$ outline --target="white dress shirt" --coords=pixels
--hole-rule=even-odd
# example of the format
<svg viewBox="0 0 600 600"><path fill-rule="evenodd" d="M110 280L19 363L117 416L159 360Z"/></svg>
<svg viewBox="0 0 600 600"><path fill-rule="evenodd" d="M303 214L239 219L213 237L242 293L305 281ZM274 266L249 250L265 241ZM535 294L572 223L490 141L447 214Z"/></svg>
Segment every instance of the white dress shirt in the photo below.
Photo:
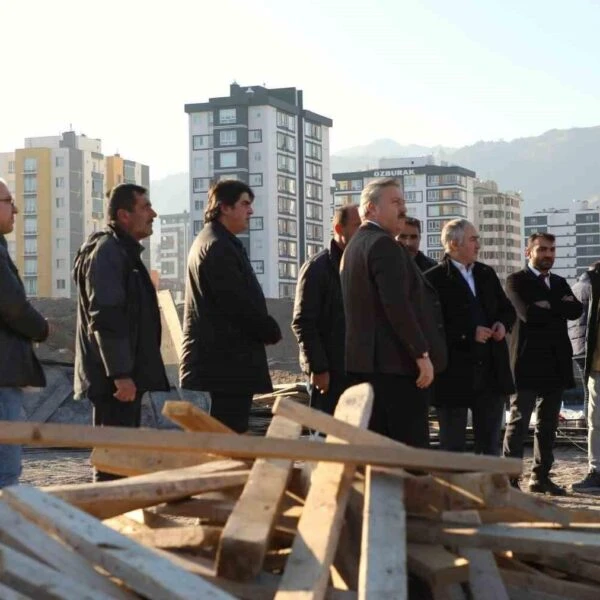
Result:
<svg viewBox="0 0 600 600"><path fill-rule="evenodd" d="M475 297L477 296L476 291L475 283L473 273L473 265L467 266L453 259L450 259L454 265L459 271L469 286L472 292Z"/></svg>
<svg viewBox="0 0 600 600"><path fill-rule="evenodd" d="M532 262L528 262L528 268L539 278L542 273L536 269L535 269L531 263ZM548 274L544 274L544 282L549 289L550 289L550 272L546 273Z"/></svg>

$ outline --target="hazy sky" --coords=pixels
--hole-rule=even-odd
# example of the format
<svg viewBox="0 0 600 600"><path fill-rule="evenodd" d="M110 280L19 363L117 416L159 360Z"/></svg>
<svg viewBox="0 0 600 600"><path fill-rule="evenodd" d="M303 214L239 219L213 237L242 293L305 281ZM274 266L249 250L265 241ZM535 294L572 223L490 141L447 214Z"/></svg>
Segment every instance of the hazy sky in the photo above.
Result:
<svg viewBox="0 0 600 600"><path fill-rule="evenodd" d="M69 128L103 140L103 151L149 164L153 179L188 168L187 118L182 105L228 94L233 79L242 85L295 86L304 90L305 107L333 118L332 147L333 152L388 136L402 143L459 146L477 141L538 135L549 129L600 125L599 44L600 0L571 0L567 4L543 0L370 0L300 0L174 0L153 4L136 0L26 0L0 0L3 86L0 96L0 152L21 146L25 136L54 135Z"/></svg>

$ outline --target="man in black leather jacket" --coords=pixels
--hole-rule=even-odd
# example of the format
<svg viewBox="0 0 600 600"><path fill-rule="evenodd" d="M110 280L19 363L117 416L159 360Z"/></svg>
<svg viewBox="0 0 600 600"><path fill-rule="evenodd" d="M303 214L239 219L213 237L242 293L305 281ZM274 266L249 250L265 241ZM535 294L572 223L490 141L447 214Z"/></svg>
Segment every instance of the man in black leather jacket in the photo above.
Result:
<svg viewBox="0 0 600 600"><path fill-rule="evenodd" d="M155 290L147 270L141 259L143 248L139 241L151 235L153 219L157 216L152 207L145 188L132 184L119 184L110 193L108 212L109 224L104 230L93 234L78 252L74 263L73 276L78 289L78 302L75 371L75 397L88 396L94 407L94 426L140 427L141 418L141 398L146 391L170 390L160 351L161 337L160 314ZM97 471L95 480L115 479L111 475Z"/></svg>
<svg viewBox="0 0 600 600"><path fill-rule="evenodd" d="M333 221L333 237L329 246L304 263L300 272L296 293L293 317L291 327L299 343L301 367L310 379L311 387L311 405L332 415L340 396L349 384L345 372L344 361L345 327L344 311L339 272L341 257L344 249L361 223L357 205L346 205L336 209Z"/></svg>
<svg viewBox="0 0 600 600"><path fill-rule="evenodd" d="M419 219L411 217L406 217L401 231L396 237L397 241L405 246L409 253L413 258L418 267L423 273L436 266L438 263L426 255L420 250L421 232L421 223Z"/></svg>
<svg viewBox="0 0 600 600"><path fill-rule="evenodd" d="M10 257L4 235L11 232L14 226L14 218L18 211L6 183L0 179L0 421L17 421L21 419L23 400L23 386L45 387L46 383L43 371L34 353L32 342L44 341L49 333L48 322L31 306L26 297L25 290L16 267ZM0 487L17 484L21 471L21 445L0 445Z"/></svg>

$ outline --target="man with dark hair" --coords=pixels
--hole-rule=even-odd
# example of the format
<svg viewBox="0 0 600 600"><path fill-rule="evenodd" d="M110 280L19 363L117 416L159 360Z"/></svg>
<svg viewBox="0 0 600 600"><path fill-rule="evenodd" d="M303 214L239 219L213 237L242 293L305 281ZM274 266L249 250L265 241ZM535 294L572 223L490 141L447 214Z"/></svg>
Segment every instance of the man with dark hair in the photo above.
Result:
<svg viewBox="0 0 600 600"><path fill-rule="evenodd" d="M75 370L75 397L87 396L94 406L94 426L140 427L141 418L141 398L146 391L170 390L160 351L161 339L161 322L156 293L148 272L141 259L143 247L139 242L152 234L153 219L158 215L152 208L145 188L131 184L119 184L110 193L108 211L108 226L102 231L94 233L80 249L74 261L73 276L79 292L78 301ZM99 471L94 474L97 481L115 479L113 475Z"/></svg>
<svg viewBox="0 0 600 600"><path fill-rule="evenodd" d="M528 430L532 412L536 407L537 415L534 442L534 462L529 485L529 491L564 496L565 490L553 482L549 476L553 461L553 445L558 422L563 390L574 387L572 349L567 330L567 320L576 320L582 314L582 305L575 297L566 280L550 272L556 255L555 237L548 233L534 233L529 237L526 250L528 261L526 268L509 276L506 285L507 294L516 309L518 318L511 340L515 365L514 369L517 394L511 399L510 416L504 439L504 457L522 457L524 440ZM518 480L512 480L513 485L518 486Z"/></svg>
<svg viewBox="0 0 600 600"><path fill-rule="evenodd" d="M425 272L437 265L436 261L427 256L419 249L421 238L421 223L419 219L411 217L405 217L404 224L401 233L396 237L397 241L403 244L414 259L421 272Z"/></svg>
<svg viewBox="0 0 600 600"><path fill-rule="evenodd" d="M344 365L345 328L344 313L339 271L340 262L344 249L360 225L360 219L357 205L345 205L335 210L333 221L333 236L329 246L305 262L301 269L296 290L292 329L298 341L300 352L300 365L309 378L312 386L311 395L311 405L332 415L341 394L348 386Z"/></svg>
<svg viewBox="0 0 600 600"><path fill-rule="evenodd" d="M0 421L18 421L22 419L24 388L28 386L45 387L46 383L44 373L34 352L32 342L42 342L48 337L49 331L48 323L31 305L26 298L25 289L14 264L8 252L5 234L12 232L16 215L18 211L7 185L4 180L0 179ZM21 445L2 445L0 447L0 488L17 484L21 473Z"/></svg>
<svg viewBox="0 0 600 600"><path fill-rule="evenodd" d="M273 391L264 344L276 344L281 338L280 327L268 313L265 298L241 241L236 236L248 229L254 195L248 184L235 180L225 180L214 185L209 192L204 226L193 243L188 257L180 380L182 388L209 392L211 397L211 415L239 433L247 432L253 393Z"/></svg>

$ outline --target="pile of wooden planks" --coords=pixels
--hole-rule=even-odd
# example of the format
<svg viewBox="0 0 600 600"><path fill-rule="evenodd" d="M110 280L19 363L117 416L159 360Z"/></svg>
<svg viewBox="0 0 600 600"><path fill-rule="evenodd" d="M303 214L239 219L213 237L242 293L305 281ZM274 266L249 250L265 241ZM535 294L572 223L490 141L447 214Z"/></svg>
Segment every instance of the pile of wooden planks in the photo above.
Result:
<svg viewBox="0 0 600 600"><path fill-rule="evenodd" d="M237 435L192 405L178 401L165 403L164 414L184 431L157 431L60 425L0 423L0 442L95 448L91 460L100 469L127 477L109 482L35 488L22 486L4 489L0 502L0 598L71 599L94 598L133 598L166 599L227 598L293 600L328 598L372 600L414 598L516 599L599 598L600 592L600 512L567 510L510 487L507 477L520 474L521 461L410 448L367 430L373 402L372 389L365 383L343 393L334 418L280 396L273 406L273 417L265 438ZM324 433L321 441L300 439L303 427Z"/></svg>

